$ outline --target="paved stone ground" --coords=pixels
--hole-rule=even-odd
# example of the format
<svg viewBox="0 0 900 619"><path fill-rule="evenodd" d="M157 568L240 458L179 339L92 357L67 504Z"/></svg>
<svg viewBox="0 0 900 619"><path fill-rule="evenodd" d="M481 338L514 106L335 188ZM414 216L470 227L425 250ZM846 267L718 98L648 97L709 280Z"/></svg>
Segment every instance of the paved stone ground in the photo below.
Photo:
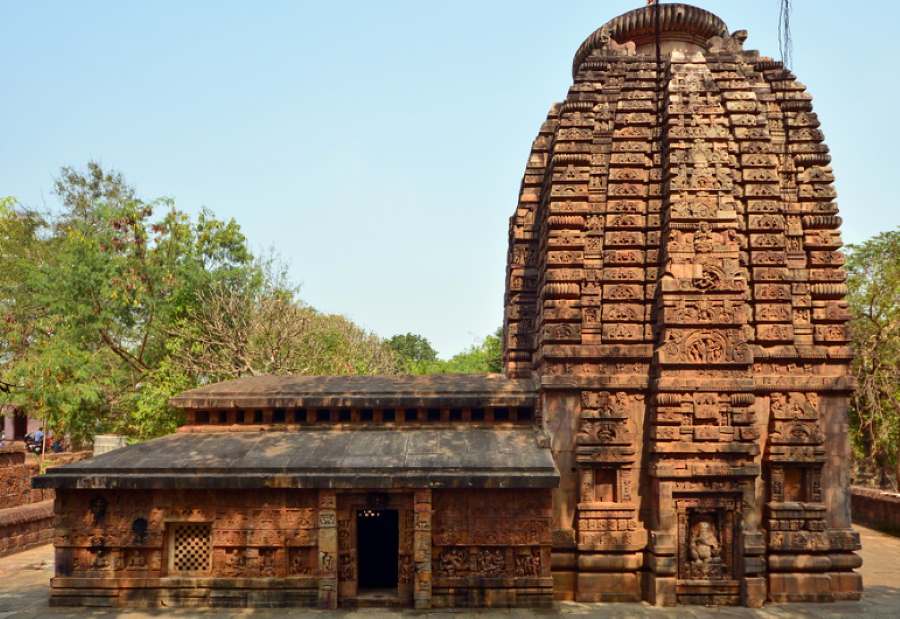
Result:
<svg viewBox="0 0 900 619"><path fill-rule="evenodd" d="M863 601L819 604L767 605L764 609L685 607L662 609L643 604L592 604L562 603L555 609L529 611L524 609L477 611L434 611L430 612L367 610L330 612L304 609L199 611L194 609L120 612L107 610L49 608L47 604L47 586L52 573L52 547L48 545L0 559L0 619L73 618L104 619L118 617L130 619L142 619L154 617L248 617L254 619L273 619L277 617L301 617L310 618L332 616L366 619L376 619L400 617L420 617L454 619L471 616L486 617L532 617L538 619L562 615L574 617L609 617L617 619L633 619L672 617L695 619L761 618L778 619L809 618L880 617L896 619L900 616L900 539L858 526L862 538L863 574L865 589Z"/></svg>

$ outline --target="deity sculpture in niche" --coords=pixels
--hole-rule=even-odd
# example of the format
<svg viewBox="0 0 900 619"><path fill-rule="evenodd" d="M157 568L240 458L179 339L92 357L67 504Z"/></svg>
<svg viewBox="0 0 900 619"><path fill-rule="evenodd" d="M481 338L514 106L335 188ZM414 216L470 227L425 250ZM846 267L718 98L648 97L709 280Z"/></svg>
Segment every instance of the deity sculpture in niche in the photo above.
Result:
<svg viewBox="0 0 900 619"><path fill-rule="evenodd" d="M333 553L326 551L320 551L320 573L327 576L333 576L335 573L335 558Z"/></svg>
<svg viewBox="0 0 900 619"><path fill-rule="evenodd" d="M703 517L696 520L691 528L690 548L691 570L693 576L707 578L720 577L722 573L721 548L715 524L708 517Z"/></svg>
<svg viewBox="0 0 900 619"><path fill-rule="evenodd" d="M730 504L732 500L721 498L700 499L694 498L677 501L681 510L679 516L680 541L679 560L679 578L687 580L727 580L733 578L731 545L733 540L734 513L729 509L722 511L715 509L713 504ZM696 504L700 509L689 507Z"/></svg>
<svg viewBox="0 0 900 619"><path fill-rule="evenodd" d="M353 555L349 553L341 553L339 556L339 579L343 581L351 581L355 579L355 561Z"/></svg>

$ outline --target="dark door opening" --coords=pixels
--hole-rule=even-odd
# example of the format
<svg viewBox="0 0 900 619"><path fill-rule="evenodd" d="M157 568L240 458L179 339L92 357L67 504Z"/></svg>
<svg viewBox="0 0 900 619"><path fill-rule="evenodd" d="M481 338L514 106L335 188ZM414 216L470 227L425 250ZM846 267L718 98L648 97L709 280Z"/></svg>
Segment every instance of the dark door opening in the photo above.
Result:
<svg viewBox="0 0 900 619"><path fill-rule="evenodd" d="M357 511L357 531L358 581L359 589L396 589L398 582L398 553L399 539L398 510L382 510L364 509Z"/></svg>
<svg viewBox="0 0 900 619"><path fill-rule="evenodd" d="M12 440L20 441L24 439L28 431L27 427L28 425L28 418L23 412L15 412L13 418L13 435Z"/></svg>

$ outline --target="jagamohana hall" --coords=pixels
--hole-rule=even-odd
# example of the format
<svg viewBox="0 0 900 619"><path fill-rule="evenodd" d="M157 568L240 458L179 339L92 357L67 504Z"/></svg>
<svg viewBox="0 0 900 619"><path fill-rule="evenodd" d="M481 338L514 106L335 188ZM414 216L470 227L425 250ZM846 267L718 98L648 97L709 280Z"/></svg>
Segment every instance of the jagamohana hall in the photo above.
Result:
<svg viewBox="0 0 900 619"><path fill-rule="evenodd" d="M657 4L615 17L587 37L574 55L571 86L563 101L552 106L532 145L510 226L504 301L504 375L248 377L189 390L171 403L186 412L187 424L171 435L47 471L34 485L56 490L55 569L50 604L96 606L411 606L418 607L547 606L561 600L762 606L766 602L857 600L861 594L859 536L850 528L847 409L852 388L845 279L833 172L809 92L782 63L744 48L747 31L730 31L717 15L686 4Z"/></svg>

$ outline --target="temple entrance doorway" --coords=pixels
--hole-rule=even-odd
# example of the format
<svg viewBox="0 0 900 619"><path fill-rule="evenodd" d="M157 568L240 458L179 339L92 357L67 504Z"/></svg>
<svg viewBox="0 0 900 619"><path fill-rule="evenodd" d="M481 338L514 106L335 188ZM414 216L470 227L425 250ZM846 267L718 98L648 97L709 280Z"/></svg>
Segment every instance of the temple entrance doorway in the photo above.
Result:
<svg viewBox="0 0 900 619"><path fill-rule="evenodd" d="M398 583L398 568L399 528L398 511L393 509L361 509L356 511L358 566L358 585L360 592L380 590L384 591L389 590L396 594Z"/></svg>

